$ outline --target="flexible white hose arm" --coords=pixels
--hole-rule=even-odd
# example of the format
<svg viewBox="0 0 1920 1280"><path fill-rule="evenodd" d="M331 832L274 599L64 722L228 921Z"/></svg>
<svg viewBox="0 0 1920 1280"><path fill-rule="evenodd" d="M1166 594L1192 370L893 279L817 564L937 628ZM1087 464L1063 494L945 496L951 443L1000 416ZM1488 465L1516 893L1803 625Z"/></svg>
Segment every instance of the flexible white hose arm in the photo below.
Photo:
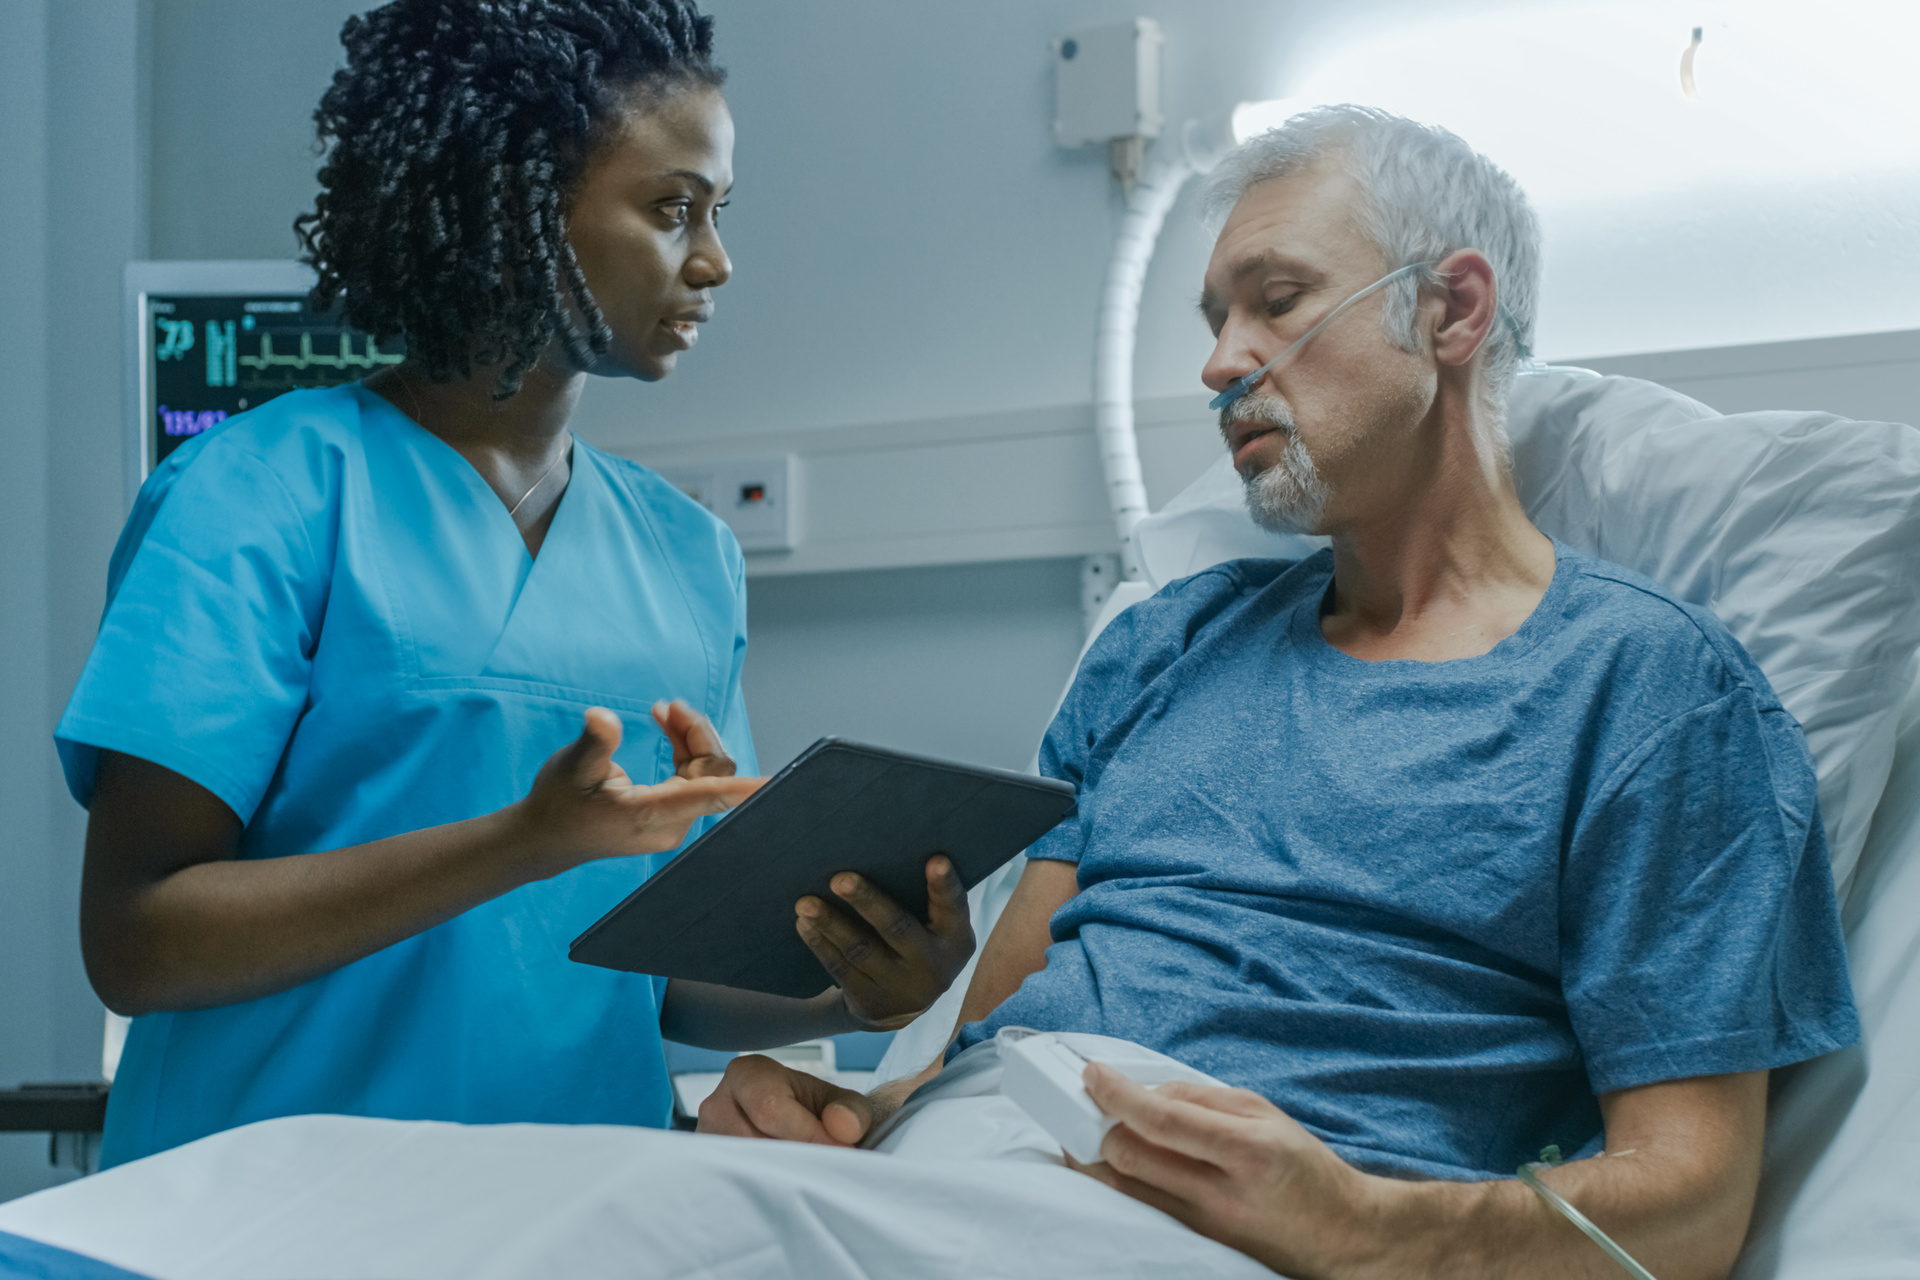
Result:
<svg viewBox="0 0 1920 1280"><path fill-rule="evenodd" d="M1154 157L1133 187L1108 268L1098 314L1094 368L1095 427L1111 510L1120 547L1122 577L1132 582L1144 574L1134 539L1135 527L1148 513L1134 422L1133 365L1140 297L1148 265L1167 214L1185 183L1196 172L1192 164L1182 157Z"/></svg>

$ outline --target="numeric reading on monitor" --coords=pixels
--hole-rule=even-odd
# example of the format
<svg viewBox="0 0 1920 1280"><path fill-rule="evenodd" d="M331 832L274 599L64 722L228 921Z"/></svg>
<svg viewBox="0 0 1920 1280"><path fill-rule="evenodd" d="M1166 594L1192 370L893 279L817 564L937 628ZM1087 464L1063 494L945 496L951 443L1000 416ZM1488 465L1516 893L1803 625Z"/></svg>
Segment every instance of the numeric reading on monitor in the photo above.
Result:
<svg viewBox="0 0 1920 1280"><path fill-rule="evenodd" d="M379 343L343 323L336 314L311 311L302 295L175 295L150 295L146 302L148 464L156 465L181 444L230 417L291 390L329 386L358 379L405 358L400 342Z"/></svg>

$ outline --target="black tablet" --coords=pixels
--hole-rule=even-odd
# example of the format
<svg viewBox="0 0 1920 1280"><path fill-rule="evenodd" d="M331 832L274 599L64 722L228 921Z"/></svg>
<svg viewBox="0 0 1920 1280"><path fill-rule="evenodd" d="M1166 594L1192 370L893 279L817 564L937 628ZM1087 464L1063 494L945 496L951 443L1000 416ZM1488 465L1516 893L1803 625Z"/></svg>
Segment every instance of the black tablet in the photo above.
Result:
<svg viewBox="0 0 1920 1280"><path fill-rule="evenodd" d="M571 943L570 958L581 963L803 998L819 994L833 980L795 931L794 901L809 893L849 911L829 888L833 874L858 871L923 921L928 911L924 864L934 853L946 854L969 889L1055 826L1074 806L1075 789L1061 781L924 757L829 737L815 743Z"/></svg>

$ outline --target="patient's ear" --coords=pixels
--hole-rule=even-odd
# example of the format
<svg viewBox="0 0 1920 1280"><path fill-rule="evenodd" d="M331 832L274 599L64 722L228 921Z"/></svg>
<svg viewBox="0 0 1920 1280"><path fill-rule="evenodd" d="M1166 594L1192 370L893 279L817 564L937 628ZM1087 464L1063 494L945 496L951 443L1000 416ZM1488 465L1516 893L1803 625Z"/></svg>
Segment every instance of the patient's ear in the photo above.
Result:
<svg viewBox="0 0 1920 1280"><path fill-rule="evenodd" d="M1467 364L1481 348L1497 321L1498 301L1493 268L1486 258L1477 250L1460 250L1443 259L1438 266L1438 273L1446 284L1443 306L1433 338L1433 353L1442 365L1460 366Z"/></svg>

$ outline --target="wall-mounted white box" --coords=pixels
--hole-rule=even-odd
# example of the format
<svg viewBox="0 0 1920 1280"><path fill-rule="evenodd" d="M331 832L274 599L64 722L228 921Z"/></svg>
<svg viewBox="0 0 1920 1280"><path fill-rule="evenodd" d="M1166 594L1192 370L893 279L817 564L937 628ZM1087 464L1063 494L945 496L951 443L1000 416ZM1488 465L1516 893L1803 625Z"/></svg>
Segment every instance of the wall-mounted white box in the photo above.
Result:
<svg viewBox="0 0 1920 1280"><path fill-rule="evenodd" d="M652 468L665 479L712 512L731 528L744 552L792 551L797 544L798 464L794 454L783 454L770 457L659 465Z"/></svg>
<svg viewBox="0 0 1920 1280"><path fill-rule="evenodd" d="M1160 101L1160 52L1164 37L1156 21L1143 17L1124 22L1074 28L1053 42L1056 89L1055 135L1061 146L1075 147L1129 136L1158 137L1163 123Z"/></svg>

